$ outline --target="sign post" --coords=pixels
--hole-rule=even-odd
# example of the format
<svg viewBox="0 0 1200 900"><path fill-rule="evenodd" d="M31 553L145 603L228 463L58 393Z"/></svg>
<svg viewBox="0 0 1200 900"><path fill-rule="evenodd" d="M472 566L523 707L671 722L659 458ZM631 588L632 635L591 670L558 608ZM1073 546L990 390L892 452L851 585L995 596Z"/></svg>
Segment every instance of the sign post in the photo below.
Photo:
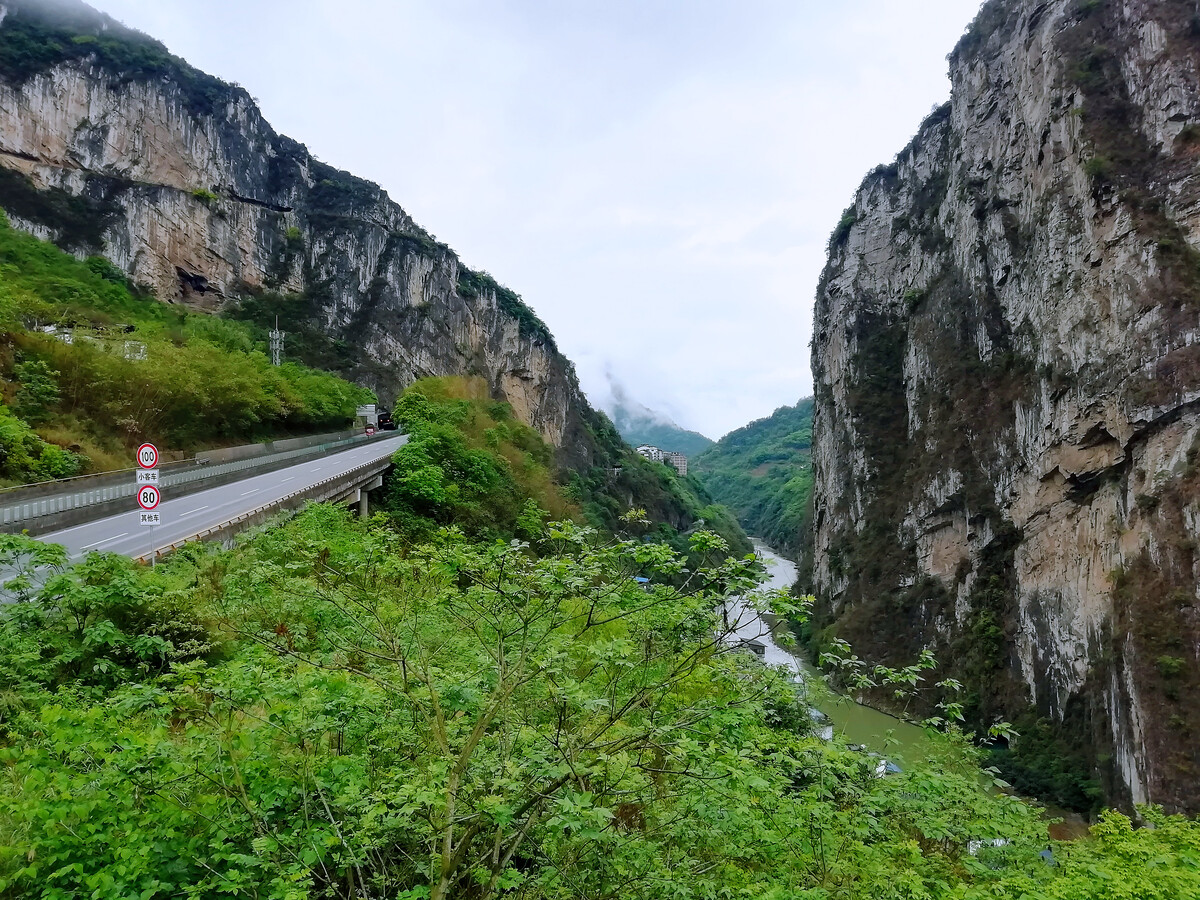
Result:
<svg viewBox="0 0 1200 900"><path fill-rule="evenodd" d="M138 489L137 498L140 511L140 525L150 527L150 552L152 568L156 565L154 538L154 526L161 524L161 515L157 508L161 502L161 494L158 487L159 473L157 467L159 460L158 450L153 444L144 443L137 450L137 481Z"/></svg>

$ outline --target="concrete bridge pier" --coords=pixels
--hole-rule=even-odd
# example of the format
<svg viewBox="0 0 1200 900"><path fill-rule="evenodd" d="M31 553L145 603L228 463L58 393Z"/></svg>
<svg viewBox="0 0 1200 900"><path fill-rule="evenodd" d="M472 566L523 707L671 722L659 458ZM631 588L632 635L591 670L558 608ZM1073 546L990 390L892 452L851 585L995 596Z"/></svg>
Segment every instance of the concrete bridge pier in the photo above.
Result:
<svg viewBox="0 0 1200 900"><path fill-rule="evenodd" d="M354 494L347 498L350 506L357 506L358 514L360 518L367 518L369 515L369 491L377 489L382 486L382 475L377 475L367 483L356 488Z"/></svg>

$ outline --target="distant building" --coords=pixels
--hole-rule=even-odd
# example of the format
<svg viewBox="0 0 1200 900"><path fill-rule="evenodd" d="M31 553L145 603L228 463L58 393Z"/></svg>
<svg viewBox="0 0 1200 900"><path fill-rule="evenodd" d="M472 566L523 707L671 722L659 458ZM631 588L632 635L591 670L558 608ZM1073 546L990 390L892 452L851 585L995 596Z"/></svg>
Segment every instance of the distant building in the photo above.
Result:
<svg viewBox="0 0 1200 900"><path fill-rule="evenodd" d="M688 462L687 457L682 453L670 451L663 452L664 462L673 467L680 477L687 477Z"/></svg>
<svg viewBox="0 0 1200 900"><path fill-rule="evenodd" d="M642 445L636 448L636 452L648 460L654 462L660 462L671 466L682 477L687 476L687 458L684 454L672 451L666 451L651 445Z"/></svg>

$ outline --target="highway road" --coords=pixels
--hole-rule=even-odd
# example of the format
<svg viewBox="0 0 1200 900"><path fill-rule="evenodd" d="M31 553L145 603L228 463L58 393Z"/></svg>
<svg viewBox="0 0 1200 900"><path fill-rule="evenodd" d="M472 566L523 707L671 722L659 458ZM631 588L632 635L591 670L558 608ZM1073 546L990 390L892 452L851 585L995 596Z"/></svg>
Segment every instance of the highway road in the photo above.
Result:
<svg viewBox="0 0 1200 900"><path fill-rule="evenodd" d="M39 536L40 541L65 545L73 561L92 551L112 552L132 557L145 555L155 548L175 543L363 464L387 457L408 440L406 435L397 436L303 462L289 467L171 500L168 488L163 491L164 501L158 506L163 524L152 527L140 525L140 511L125 512L92 522Z"/></svg>

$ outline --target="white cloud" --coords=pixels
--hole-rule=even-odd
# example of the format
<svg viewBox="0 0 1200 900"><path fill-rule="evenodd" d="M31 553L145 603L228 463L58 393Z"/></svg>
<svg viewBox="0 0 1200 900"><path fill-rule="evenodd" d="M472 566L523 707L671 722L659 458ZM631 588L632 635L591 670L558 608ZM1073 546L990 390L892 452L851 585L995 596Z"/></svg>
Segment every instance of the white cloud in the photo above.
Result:
<svg viewBox="0 0 1200 900"><path fill-rule="evenodd" d="M195 65L248 87L277 129L305 143L323 160L373 180L471 265L485 269L523 295L549 325L598 400L607 391L606 368L642 403L670 414L682 425L716 436L811 392L808 346L814 288L824 261L824 243L864 173L899 152L932 105L948 97L945 57L978 7L978 0L927 0L915 6L875 0L844 4L793 0L592 0L403 0L94 0L103 10L159 38Z"/></svg>

